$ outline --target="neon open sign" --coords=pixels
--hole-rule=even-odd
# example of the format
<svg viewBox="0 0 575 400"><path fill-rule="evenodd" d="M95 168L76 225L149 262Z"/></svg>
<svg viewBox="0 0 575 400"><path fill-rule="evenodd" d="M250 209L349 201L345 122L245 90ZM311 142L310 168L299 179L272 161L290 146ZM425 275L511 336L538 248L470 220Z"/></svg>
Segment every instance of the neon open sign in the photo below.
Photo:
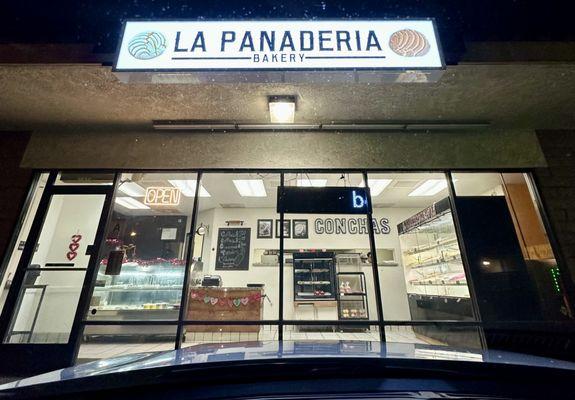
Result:
<svg viewBox="0 0 575 400"><path fill-rule="evenodd" d="M147 187L145 197L144 204L148 205L159 206L175 206L179 205L181 197L181 193L180 189L173 187Z"/></svg>

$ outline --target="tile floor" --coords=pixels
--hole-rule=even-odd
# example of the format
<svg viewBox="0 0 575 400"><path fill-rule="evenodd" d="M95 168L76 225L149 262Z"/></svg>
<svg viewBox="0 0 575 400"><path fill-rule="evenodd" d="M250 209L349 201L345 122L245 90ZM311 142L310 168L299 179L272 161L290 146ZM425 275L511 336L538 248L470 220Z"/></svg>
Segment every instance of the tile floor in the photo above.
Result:
<svg viewBox="0 0 575 400"><path fill-rule="evenodd" d="M80 348L77 362L82 362L94 359L105 358L143 352L165 351L174 349L174 344L171 340L163 342L131 343L83 343ZM202 343L218 343L263 340L277 340L277 331L275 327L266 326L261 328L260 333L232 333L228 332L216 333L195 333L187 332L183 348ZM287 327L284 333L284 340L354 340L379 341L379 331L359 332L303 332L292 330ZM424 344L428 343L415 335L410 327L387 327L386 332L386 342Z"/></svg>

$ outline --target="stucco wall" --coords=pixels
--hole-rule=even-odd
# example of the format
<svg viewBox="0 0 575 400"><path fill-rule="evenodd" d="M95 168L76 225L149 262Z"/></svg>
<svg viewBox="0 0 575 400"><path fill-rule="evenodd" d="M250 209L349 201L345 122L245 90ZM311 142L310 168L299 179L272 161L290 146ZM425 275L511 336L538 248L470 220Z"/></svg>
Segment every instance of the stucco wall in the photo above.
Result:
<svg viewBox="0 0 575 400"><path fill-rule="evenodd" d="M517 168L542 167L546 165L535 134L528 130L487 130L477 131L454 131L418 133L402 132L266 132L199 133L143 132L116 133L111 131L60 133L37 133L33 135L22 162L22 167L33 168L365 168L369 169L386 168L416 169L463 168Z"/></svg>

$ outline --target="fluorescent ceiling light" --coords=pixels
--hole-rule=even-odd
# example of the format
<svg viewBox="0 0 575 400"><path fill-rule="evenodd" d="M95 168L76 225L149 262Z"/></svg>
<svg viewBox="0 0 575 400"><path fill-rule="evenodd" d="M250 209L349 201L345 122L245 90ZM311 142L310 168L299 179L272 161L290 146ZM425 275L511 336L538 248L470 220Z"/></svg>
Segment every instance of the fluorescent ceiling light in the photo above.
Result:
<svg viewBox="0 0 575 400"><path fill-rule="evenodd" d="M372 179L368 178L368 182L370 190L371 196L377 196L381 194L385 189L393 180L391 179ZM362 188L363 186L363 181L362 183Z"/></svg>
<svg viewBox="0 0 575 400"><path fill-rule="evenodd" d="M115 203L129 209L149 209L151 208L141 202L131 197L116 197L115 199Z"/></svg>
<svg viewBox="0 0 575 400"><path fill-rule="evenodd" d="M427 180L416 188L410 193L407 195L412 197L419 196L432 196L438 193L447 188L447 181L444 179L430 179Z"/></svg>
<svg viewBox="0 0 575 400"><path fill-rule="evenodd" d="M271 97L269 100L269 107L270 117L271 123L293 123L295 118L295 98L288 96L280 96L276 97Z"/></svg>
<svg viewBox="0 0 575 400"><path fill-rule="evenodd" d="M327 179L297 179L297 186L302 187L325 187L327 183Z"/></svg>
<svg viewBox="0 0 575 400"><path fill-rule="evenodd" d="M120 191L129 196L136 197L144 197L145 195L145 189L137 183L129 181L128 181L121 183L118 188Z"/></svg>
<svg viewBox="0 0 575 400"><path fill-rule="evenodd" d="M237 190L242 197L266 197L267 195L264 185L263 180L259 179L248 179L244 180L232 180Z"/></svg>
<svg viewBox="0 0 575 400"><path fill-rule="evenodd" d="M184 196L189 197L194 197L196 192L197 180L168 180L170 184L179 189ZM199 197L212 197L203 186L204 185L200 185Z"/></svg>

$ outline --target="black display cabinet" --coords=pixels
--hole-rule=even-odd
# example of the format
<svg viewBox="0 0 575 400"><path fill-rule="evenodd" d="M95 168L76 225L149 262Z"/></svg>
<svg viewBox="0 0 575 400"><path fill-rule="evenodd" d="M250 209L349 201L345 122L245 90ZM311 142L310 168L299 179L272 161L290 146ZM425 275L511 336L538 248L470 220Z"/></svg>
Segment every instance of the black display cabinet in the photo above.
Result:
<svg viewBox="0 0 575 400"><path fill-rule="evenodd" d="M294 293L294 301L311 300L336 300L335 269L334 252L297 252L293 254Z"/></svg>

